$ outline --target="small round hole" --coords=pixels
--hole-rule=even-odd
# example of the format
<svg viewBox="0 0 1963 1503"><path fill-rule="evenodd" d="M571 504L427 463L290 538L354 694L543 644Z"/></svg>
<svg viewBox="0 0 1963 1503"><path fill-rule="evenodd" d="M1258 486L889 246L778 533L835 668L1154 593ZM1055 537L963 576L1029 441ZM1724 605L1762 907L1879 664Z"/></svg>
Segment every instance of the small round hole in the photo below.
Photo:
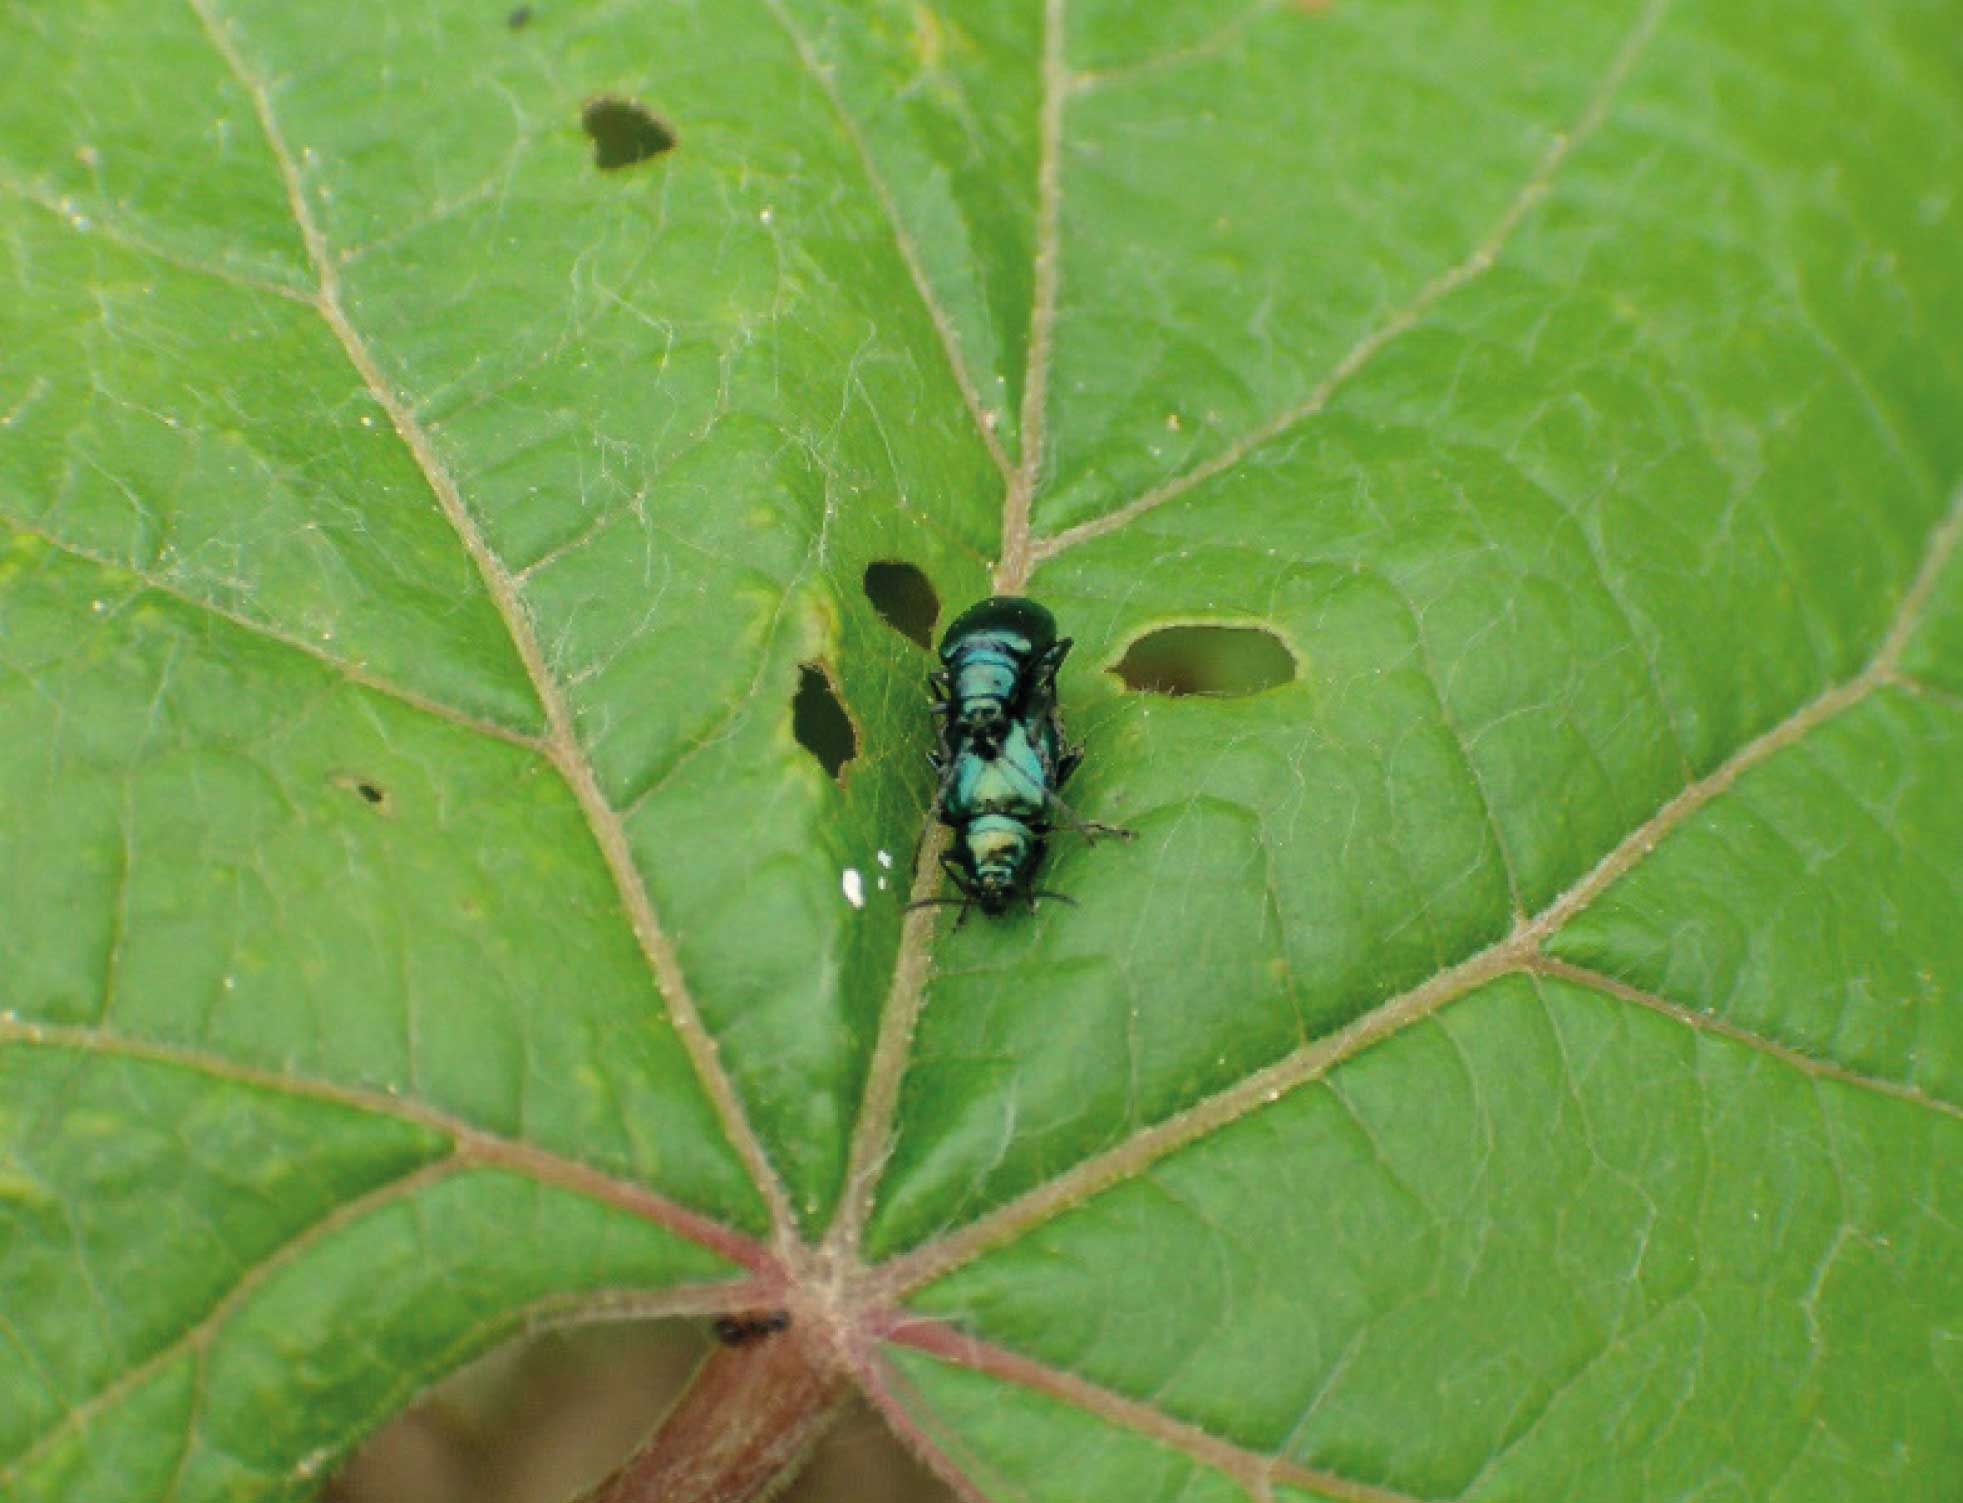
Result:
<svg viewBox="0 0 1963 1503"><path fill-rule="evenodd" d="M939 599L925 573L912 564L898 561L877 561L868 566L863 577L863 588L872 605L886 623L925 649L932 649L932 633L939 614Z"/></svg>
<svg viewBox="0 0 1963 1503"><path fill-rule="evenodd" d="M600 98L589 101L582 110L581 127L594 144L594 162L602 170L611 170L633 165L672 149L677 139L673 131L643 106L633 101L611 98Z"/></svg>
<svg viewBox="0 0 1963 1503"><path fill-rule="evenodd" d="M857 735L850 719L824 668L816 664L803 664L800 669L800 681L793 700L793 732L796 738L818 761L830 777L838 779L845 764L856 755L858 748Z"/></svg>
<svg viewBox="0 0 1963 1503"><path fill-rule="evenodd" d="M1284 685L1297 675L1294 656L1275 633L1262 628L1186 625L1161 628L1136 639L1112 670L1129 689L1171 695L1247 696Z"/></svg>
<svg viewBox="0 0 1963 1503"><path fill-rule="evenodd" d="M366 804L384 814L389 813L389 794L384 787L368 779L349 773L342 773L334 776L331 780L335 785L354 794Z"/></svg>

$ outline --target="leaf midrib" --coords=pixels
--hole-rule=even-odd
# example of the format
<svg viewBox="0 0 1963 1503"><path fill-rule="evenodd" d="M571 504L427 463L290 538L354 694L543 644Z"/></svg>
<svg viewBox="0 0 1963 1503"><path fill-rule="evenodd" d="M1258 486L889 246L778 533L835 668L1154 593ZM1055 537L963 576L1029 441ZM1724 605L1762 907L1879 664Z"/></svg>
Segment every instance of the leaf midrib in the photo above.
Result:
<svg viewBox="0 0 1963 1503"><path fill-rule="evenodd" d="M816 1261L831 1269L861 1265L860 1244L873 1207L880 1169L890 1154L902 1077L929 976L937 909L925 903L936 891L949 833L931 813L916 847L915 864L893 972L848 1149L845 1187ZM1063 48L1066 21L1064 0L1045 0L1038 132L1036 257L1018 433L1019 459L1013 470L1005 472L1002 541L991 582L996 594L1021 594L1035 561L1031 537L1031 505L1043 462L1047 375L1059 287L1057 234L1060 216L1062 104L1070 83ZM915 282L937 327L951 327L925 279ZM950 342L947 351L964 391L973 388L957 347ZM986 419L977 412L977 426L991 439Z"/></svg>
<svg viewBox="0 0 1963 1503"><path fill-rule="evenodd" d="M1069 548L1104 535L1184 494L1323 411L1336 391L1443 299L1487 272L1571 156L1600 128L1617 93L1653 39L1672 0L1648 0L1568 131L1556 135L1527 181L1476 246L1358 341L1300 404L1289 407L1175 478L1094 520L1039 540L1032 536L1031 505L1042 472L1047 375L1059 293L1062 112L1072 81L1065 54L1066 0L1045 0L1037 187L1036 264L1024 385L1020 462L1005 497L1002 553L992 580L998 593L1020 593L1035 569ZM890 1155L906 1054L929 980L935 911L918 908L907 915L850 1151L844 1199L825 1241L826 1262L855 1261L883 1161ZM935 891L945 832L931 819L919 846L910 898L917 902ZM1510 859L1496 813L1480 785L1482 803L1514 895L1516 923L1524 922ZM920 282L921 295L935 312L932 289ZM960 369L958 350L949 353Z"/></svg>

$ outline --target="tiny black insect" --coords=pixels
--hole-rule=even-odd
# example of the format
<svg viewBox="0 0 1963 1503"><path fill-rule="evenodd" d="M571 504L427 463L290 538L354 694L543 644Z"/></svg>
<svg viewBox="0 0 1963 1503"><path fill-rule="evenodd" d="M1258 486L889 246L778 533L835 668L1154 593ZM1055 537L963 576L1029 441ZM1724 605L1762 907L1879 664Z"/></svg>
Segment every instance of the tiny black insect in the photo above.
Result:
<svg viewBox="0 0 1963 1503"><path fill-rule="evenodd" d="M939 776L936 803L941 821L955 832L941 863L961 897L924 899L912 906L959 905L963 922L971 905L997 917L1019 899L1033 911L1037 898L1072 899L1034 886L1054 823L1062 822L1093 839L1104 833L1129 838L1132 832L1080 819L1057 794L1082 759L1083 749L1066 743L1056 702L1055 675L1071 640L1057 637L1054 620L1044 606L1020 597L993 597L969 609L950 625L939 649L944 668L929 679L942 696L933 706L940 723L938 749L929 758Z"/></svg>
<svg viewBox="0 0 1963 1503"><path fill-rule="evenodd" d="M744 1346L764 1339L789 1327L792 1318L787 1310L779 1309L773 1311L723 1315L716 1317L712 1324L713 1331L718 1341L727 1346Z"/></svg>

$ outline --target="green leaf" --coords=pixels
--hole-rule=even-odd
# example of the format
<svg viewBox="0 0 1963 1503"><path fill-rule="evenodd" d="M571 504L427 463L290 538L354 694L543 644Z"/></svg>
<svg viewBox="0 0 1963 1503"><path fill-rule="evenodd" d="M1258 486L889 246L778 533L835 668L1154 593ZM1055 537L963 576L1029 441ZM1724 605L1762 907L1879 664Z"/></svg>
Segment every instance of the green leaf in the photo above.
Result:
<svg viewBox="0 0 1963 1503"><path fill-rule="evenodd" d="M0 123L0 1491L10 1498L301 1496L428 1382L530 1321L791 1306L793 1339L839 1353L892 1424L971 1496L1008 1499L1940 1499L1961 1470L1963 822L1963 502L1963 13L1955 3L1204 0L543 5L518 29L496 7L93 1L6 9ZM882 618L863 581L875 562L922 570L948 615L991 589L1037 594L1075 638L1062 695L1087 757L1069 798L1135 842L1055 840L1043 883L1077 901L991 922L901 905L936 891L921 648ZM1168 696L1116 673L1134 645L1171 626L1240 630L1238 665L1190 672L1259 692ZM799 740L793 702L822 686L844 706L852 752L835 780Z"/></svg>

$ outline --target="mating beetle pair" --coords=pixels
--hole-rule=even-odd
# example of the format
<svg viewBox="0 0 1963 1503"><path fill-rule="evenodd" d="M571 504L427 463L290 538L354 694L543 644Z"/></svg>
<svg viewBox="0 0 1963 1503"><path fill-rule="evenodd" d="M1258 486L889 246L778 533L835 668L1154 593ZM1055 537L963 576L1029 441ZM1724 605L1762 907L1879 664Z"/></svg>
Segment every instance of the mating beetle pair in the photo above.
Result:
<svg viewBox="0 0 1963 1503"><path fill-rule="evenodd" d="M1082 748L1066 742L1056 701L1056 673L1072 643L1058 637L1051 612L1028 598L998 595L969 608L949 626L938 651L943 666L929 676L938 724L938 748L928 756L938 776L936 803L941 821L954 831L951 847L940 859L961 897L927 899L913 906L959 905L963 921L971 904L996 917L1019 898L1033 911L1037 898L1071 899L1033 886L1053 824L1061 822L1093 839L1104 833L1130 838L1131 831L1081 820L1057 794L1082 758Z"/></svg>

